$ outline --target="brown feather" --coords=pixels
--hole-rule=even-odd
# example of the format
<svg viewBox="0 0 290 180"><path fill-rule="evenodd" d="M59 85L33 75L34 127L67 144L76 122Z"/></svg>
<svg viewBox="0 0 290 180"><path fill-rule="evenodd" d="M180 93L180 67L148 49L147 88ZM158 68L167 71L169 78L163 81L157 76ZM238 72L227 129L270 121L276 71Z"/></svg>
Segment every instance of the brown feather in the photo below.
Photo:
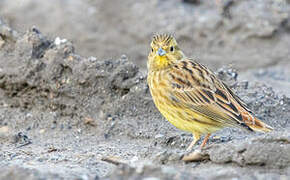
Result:
<svg viewBox="0 0 290 180"><path fill-rule="evenodd" d="M184 59L171 68L170 75L171 77L175 77L170 80L171 84L175 84L172 95L183 100L182 102L185 106L189 107L193 110L206 116L214 121L227 124L231 126L235 126L249 130L249 129L256 130L260 129L266 131L268 131L264 129L267 127L271 130L271 127L266 125L256 118L251 115L251 112L241 100L238 96L237 96L220 80L215 76L213 72L208 69L204 66L196 62L193 62L189 59ZM203 76L203 81L198 79ZM221 115L221 112L225 114L226 115ZM184 77L191 77L189 82L189 78Z"/></svg>

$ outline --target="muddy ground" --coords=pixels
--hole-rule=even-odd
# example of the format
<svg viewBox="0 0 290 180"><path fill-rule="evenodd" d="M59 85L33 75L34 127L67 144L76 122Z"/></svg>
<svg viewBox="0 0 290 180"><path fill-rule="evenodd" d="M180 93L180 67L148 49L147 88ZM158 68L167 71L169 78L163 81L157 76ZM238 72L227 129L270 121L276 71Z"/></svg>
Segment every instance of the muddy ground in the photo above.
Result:
<svg viewBox="0 0 290 180"><path fill-rule="evenodd" d="M20 0L16 1L2 0L0 4L0 165L0 179L145 179L149 180L172 179L288 179L290 175L290 69L290 35L289 1L221 1L202 1L198 3L184 3L180 1L135 1L131 0L121 1L89 0L53 1ZM214 134L206 147L202 152L207 158L201 162L185 163L180 160L192 138L190 134L178 130L166 121L155 108L146 84L146 56L148 52L150 39L154 32L173 32L188 56L195 57L216 71L252 109L259 118L276 129L269 134L251 134L235 129L225 129ZM115 164L107 161L112 159Z"/></svg>

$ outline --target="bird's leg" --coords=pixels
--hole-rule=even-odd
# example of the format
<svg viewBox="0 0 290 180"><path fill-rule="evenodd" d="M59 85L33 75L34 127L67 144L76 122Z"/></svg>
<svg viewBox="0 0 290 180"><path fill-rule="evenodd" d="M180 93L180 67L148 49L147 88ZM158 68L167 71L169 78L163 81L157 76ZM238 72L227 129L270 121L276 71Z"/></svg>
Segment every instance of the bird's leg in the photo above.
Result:
<svg viewBox="0 0 290 180"><path fill-rule="evenodd" d="M200 147L201 150L206 144L211 134L207 134L204 139Z"/></svg>
<svg viewBox="0 0 290 180"><path fill-rule="evenodd" d="M210 136L210 134L207 134L204 139L200 147L201 148L199 148L192 152L188 154L183 155L182 160L186 162L199 161L206 159L208 159L208 156L202 153L202 148L204 147ZM199 137L199 135L197 139L195 135L194 138L195 136L194 140L187 149L188 150L186 151L191 150L191 149L196 142L198 141Z"/></svg>
<svg viewBox="0 0 290 180"><path fill-rule="evenodd" d="M193 134L193 137L194 139L191 143L186 150L187 151L191 151L193 147L200 138L200 136L195 134Z"/></svg>

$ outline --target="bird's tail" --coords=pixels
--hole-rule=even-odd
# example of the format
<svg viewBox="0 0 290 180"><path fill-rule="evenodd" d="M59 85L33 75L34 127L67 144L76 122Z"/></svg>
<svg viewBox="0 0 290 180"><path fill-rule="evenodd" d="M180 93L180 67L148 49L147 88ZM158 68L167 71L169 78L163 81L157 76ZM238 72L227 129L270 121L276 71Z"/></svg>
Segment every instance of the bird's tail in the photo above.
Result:
<svg viewBox="0 0 290 180"><path fill-rule="evenodd" d="M236 96L235 97L238 103L237 102L236 106L240 113L240 120L242 120L246 126L249 131L250 128L250 130L258 132L269 132L273 130L275 128L273 128L260 120L253 115L252 113L240 99Z"/></svg>
<svg viewBox="0 0 290 180"><path fill-rule="evenodd" d="M275 128L273 128L260 120L257 118L253 117L253 118L252 122L248 123L247 122L246 120L247 127L248 126L253 130L259 132L269 132L273 130Z"/></svg>

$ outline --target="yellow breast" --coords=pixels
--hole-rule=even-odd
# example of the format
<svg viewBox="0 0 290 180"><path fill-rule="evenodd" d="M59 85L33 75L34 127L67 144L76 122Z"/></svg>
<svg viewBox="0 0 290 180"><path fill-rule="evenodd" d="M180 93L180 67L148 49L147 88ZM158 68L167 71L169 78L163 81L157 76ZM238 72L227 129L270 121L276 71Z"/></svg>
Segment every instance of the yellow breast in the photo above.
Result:
<svg viewBox="0 0 290 180"><path fill-rule="evenodd" d="M189 132L202 134L214 132L222 128L221 127L220 124L216 124L211 120L200 114L194 111L190 108L184 105L179 103L171 97L170 93L172 89L166 82L166 77L163 77L161 83L159 77L160 75L155 73L155 74L148 75L148 79L147 79L151 94L154 102L157 108L164 117L172 124L179 129Z"/></svg>

